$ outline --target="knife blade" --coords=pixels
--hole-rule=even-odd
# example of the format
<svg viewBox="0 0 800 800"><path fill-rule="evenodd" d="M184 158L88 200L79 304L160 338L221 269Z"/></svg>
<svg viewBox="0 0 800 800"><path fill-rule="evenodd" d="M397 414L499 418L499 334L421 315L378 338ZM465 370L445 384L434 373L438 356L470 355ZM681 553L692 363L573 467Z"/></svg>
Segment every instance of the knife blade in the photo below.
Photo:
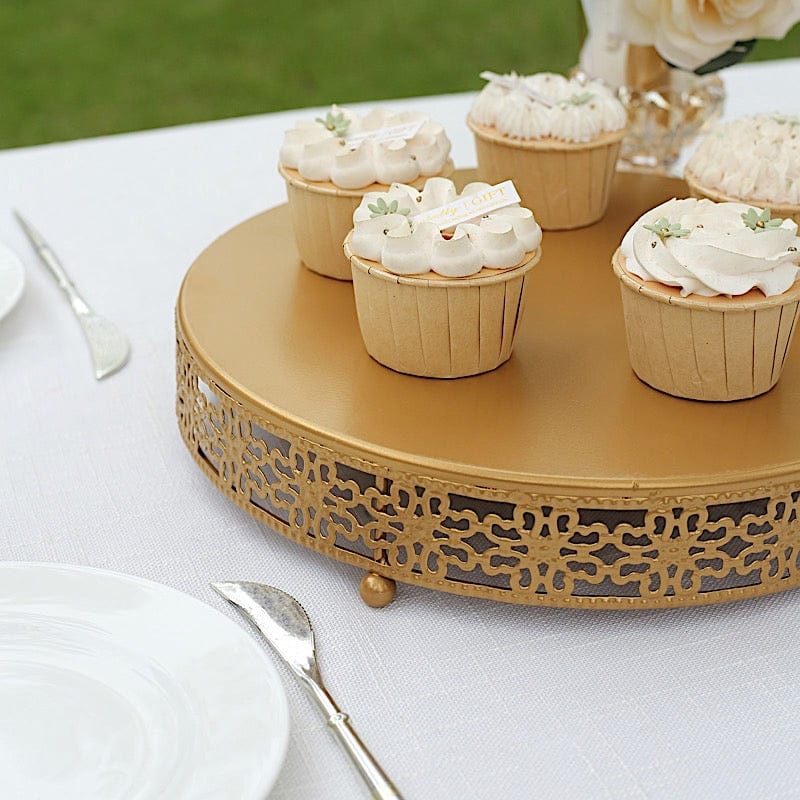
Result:
<svg viewBox="0 0 800 800"><path fill-rule="evenodd" d="M308 691L322 712L335 735L371 791L374 800L402 800L401 795L363 743L351 725L348 715L341 711L325 687L317 664L313 629L307 613L296 599L279 589L268 585L246 582L220 582L210 584L215 591L241 610L261 632L268 642Z"/></svg>
<svg viewBox="0 0 800 800"><path fill-rule="evenodd" d="M115 325L103 317L95 313L79 293L57 256L41 235L18 211L14 210L14 215L40 259L50 272L66 296L74 313L79 321L90 350L96 380L100 380L116 372L127 363L130 353L129 341Z"/></svg>

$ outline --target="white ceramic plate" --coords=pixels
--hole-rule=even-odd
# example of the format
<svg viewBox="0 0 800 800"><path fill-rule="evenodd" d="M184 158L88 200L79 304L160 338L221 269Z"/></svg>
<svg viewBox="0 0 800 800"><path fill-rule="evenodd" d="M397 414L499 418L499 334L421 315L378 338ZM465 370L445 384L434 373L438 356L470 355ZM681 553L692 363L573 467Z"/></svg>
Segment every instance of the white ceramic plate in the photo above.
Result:
<svg viewBox="0 0 800 800"><path fill-rule="evenodd" d="M265 800L284 759L288 738L288 706L281 682L266 652L256 640L220 612L172 588L133 577L84 567L0 562L0 795L5 800L249 800Z"/></svg>
<svg viewBox="0 0 800 800"><path fill-rule="evenodd" d="M25 281L24 267L18 256L6 246L0 243L0 319L7 315L13 308L21 297Z"/></svg>

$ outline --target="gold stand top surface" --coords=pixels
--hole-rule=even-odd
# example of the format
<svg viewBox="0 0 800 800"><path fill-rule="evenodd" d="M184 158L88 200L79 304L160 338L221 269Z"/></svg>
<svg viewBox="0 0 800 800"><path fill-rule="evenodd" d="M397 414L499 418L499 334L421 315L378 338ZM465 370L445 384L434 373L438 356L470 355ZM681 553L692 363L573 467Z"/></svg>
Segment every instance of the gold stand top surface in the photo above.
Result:
<svg viewBox="0 0 800 800"><path fill-rule="evenodd" d="M632 495L654 491L750 487L800 475L800 366L796 352L790 353L778 387L758 398L730 403L706 403L675 398L649 388L637 379L629 365L618 281L611 268L611 258L625 231L644 211L668 199L688 195L684 182L660 176L618 173L606 217L595 225L576 231L544 233L542 260L530 274L526 310L511 360L490 374L452 380L417 378L393 372L369 358L361 341L351 284L324 278L302 267L296 250L287 206L277 207L242 223L212 243L189 268L178 299L177 319L189 347L218 383L257 415L341 453L426 476L471 483L478 487L605 490ZM455 174L460 184L476 179L472 170Z"/></svg>

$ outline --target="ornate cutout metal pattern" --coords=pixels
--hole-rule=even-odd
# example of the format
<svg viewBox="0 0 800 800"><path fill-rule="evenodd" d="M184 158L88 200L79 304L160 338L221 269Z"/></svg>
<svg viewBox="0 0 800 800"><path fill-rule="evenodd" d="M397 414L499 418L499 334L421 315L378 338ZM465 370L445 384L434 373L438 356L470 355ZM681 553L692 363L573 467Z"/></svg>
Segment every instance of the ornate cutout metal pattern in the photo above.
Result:
<svg viewBox="0 0 800 800"><path fill-rule="evenodd" d="M333 557L402 582L463 594L530 605L614 607L661 607L719 602L778 591L800 585L798 509L800 481L711 494L623 497L524 492L504 488L488 489L410 473L336 452L253 412L209 377L178 330L176 408L181 434L193 457L219 489L260 521L300 543Z"/></svg>

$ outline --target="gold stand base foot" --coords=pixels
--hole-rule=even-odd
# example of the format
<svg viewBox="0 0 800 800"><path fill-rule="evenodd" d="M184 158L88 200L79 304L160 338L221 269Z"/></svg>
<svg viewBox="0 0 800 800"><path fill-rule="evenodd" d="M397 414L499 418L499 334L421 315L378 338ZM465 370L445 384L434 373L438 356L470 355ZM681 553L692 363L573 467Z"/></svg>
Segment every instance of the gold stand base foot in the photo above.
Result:
<svg viewBox="0 0 800 800"><path fill-rule="evenodd" d="M362 599L368 606L375 608L381 608L389 604L394 598L396 594L396 581L371 572L364 574L359 585L359 592Z"/></svg>

